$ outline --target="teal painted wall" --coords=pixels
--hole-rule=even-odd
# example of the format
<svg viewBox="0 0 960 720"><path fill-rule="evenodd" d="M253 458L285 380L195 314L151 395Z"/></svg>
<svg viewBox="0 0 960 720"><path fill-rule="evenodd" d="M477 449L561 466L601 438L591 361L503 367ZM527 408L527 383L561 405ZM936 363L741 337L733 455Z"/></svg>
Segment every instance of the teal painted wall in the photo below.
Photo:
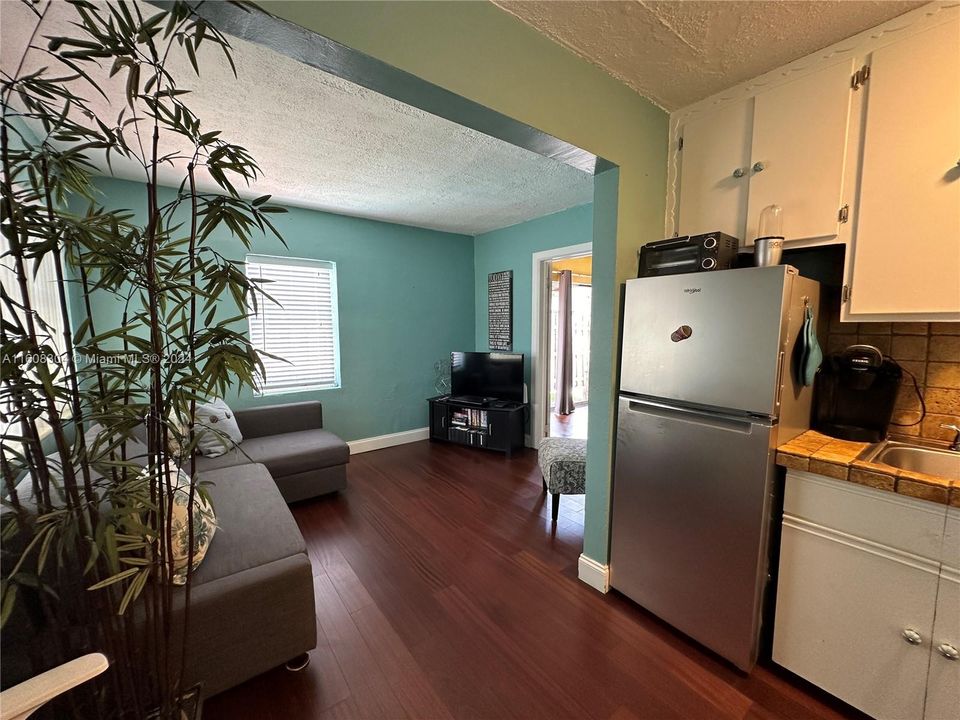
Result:
<svg viewBox="0 0 960 720"><path fill-rule="evenodd" d="M288 246L286 250L273 236L255 239L251 252L336 261L339 296L341 388L256 397L249 390L225 398L232 406L241 407L313 399L323 401L325 426L348 441L427 426L426 398L435 394L433 364L438 360L448 361L451 350L474 348L474 242L472 237L294 208L273 218ZM108 207L129 209L142 219L146 210L143 184L109 179L96 180ZM122 310L112 297L102 294L93 299L93 312L101 332L108 322L117 324ZM224 230L214 237L211 244L227 257L242 261L247 251ZM223 317L235 316L237 308L231 300L223 300ZM171 199L174 191L162 187L161 202Z"/></svg>
<svg viewBox="0 0 960 720"><path fill-rule="evenodd" d="M530 389L531 366L530 362L532 309L532 255L540 251L591 242L593 234L593 205L587 204L505 228L476 236L474 242L475 298L475 327L476 349L482 351L488 350L487 285L489 273L513 270L513 351L524 353L526 381Z"/></svg>
<svg viewBox="0 0 960 720"><path fill-rule="evenodd" d="M607 341L608 348L591 347L591 369L597 382L604 377L612 385L595 389L592 382L584 552L590 558L606 564L608 527L611 466L614 360L619 307L617 285L636 273L636 252L642 243L662 237L663 231L668 143L668 114L607 74L489 2L354 2L324 1L304 2L265 0L260 3L267 11L333 39L606 158L620 166L616 176L596 180L594 262L614 264L615 271L607 289L594 288L594 341ZM616 232L615 243L600 242L596 231ZM599 206L599 196L616 214L611 218ZM605 321L610 333L602 339L597 320ZM604 408L598 403L604 395L611 400ZM606 360L610 370L602 371L599 364Z"/></svg>
<svg viewBox="0 0 960 720"><path fill-rule="evenodd" d="M612 468L615 424L609 408L616 408L618 373L616 363L619 313L610 313L609 308L619 306L620 286L617 282L617 249L619 169L613 169L594 177L592 287L590 374L589 383L588 445L583 554L590 558L605 562L608 556L611 484L610 473Z"/></svg>
<svg viewBox="0 0 960 720"><path fill-rule="evenodd" d="M488 350L487 299L487 275L492 272L514 270L513 317L514 351L524 353L527 359L525 370L528 387L530 382L533 253L592 241L591 375L589 396L587 486L584 531L584 554L592 558L606 558L609 530L610 486L608 474L613 452L613 421L607 409L615 405L617 380L615 363L617 320L609 308L619 303L616 262L619 170L613 169L594 178L594 202L481 235L474 238L476 349Z"/></svg>

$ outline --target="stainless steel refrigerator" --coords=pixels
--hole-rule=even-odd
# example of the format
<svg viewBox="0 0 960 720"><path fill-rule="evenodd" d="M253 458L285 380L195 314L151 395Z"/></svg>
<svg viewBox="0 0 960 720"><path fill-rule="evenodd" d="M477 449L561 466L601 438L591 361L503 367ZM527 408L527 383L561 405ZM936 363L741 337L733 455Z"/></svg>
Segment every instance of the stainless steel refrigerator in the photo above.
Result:
<svg viewBox="0 0 960 720"><path fill-rule="evenodd" d="M794 355L808 304L816 318L819 302L819 283L799 276L794 268L784 265L635 279L626 282L612 521L610 572L612 586L673 626L746 671L756 662L768 564L775 485L775 448L809 427L811 388L800 385Z"/></svg>

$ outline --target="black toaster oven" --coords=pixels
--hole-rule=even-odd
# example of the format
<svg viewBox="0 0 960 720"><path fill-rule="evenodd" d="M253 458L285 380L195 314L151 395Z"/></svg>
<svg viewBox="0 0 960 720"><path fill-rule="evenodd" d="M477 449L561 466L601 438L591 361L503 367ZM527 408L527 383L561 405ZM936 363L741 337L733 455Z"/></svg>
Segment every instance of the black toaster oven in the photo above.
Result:
<svg viewBox="0 0 960 720"><path fill-rule="evenodd" d="M646 277L726 269L735 267L739 244L738 239L721 232L717 231L698 235L682 236L649 243L642 246L639 252L638 277Z"/></svg>

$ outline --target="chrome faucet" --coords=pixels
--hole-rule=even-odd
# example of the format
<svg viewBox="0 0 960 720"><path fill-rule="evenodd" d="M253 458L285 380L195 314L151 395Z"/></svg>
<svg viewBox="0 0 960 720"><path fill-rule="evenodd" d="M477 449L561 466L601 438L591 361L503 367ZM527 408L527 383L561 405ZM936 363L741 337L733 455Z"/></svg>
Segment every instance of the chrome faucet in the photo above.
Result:
<svg viewBox="0 0 960 720"><path fill-rule="evenodd" d="M960 426L953 424L940 424L940 428L954 431L956 434L949 448L951 451L960 451Z"/></svg>

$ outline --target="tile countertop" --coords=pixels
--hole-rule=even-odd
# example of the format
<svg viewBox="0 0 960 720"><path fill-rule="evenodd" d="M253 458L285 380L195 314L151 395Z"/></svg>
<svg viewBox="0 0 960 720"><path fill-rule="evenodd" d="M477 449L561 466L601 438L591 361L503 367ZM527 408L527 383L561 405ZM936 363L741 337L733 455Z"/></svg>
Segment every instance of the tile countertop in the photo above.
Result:
<svg viewBox="0 0 960 720"><path fill-rule="evenodd" d="M937 476L899 469L886 464L863 461L856 459L871 443L840 440L812 431L807 431L777 449L777 463L785 468L805 471L941 504L960 507L960 482Z"/></svg>

